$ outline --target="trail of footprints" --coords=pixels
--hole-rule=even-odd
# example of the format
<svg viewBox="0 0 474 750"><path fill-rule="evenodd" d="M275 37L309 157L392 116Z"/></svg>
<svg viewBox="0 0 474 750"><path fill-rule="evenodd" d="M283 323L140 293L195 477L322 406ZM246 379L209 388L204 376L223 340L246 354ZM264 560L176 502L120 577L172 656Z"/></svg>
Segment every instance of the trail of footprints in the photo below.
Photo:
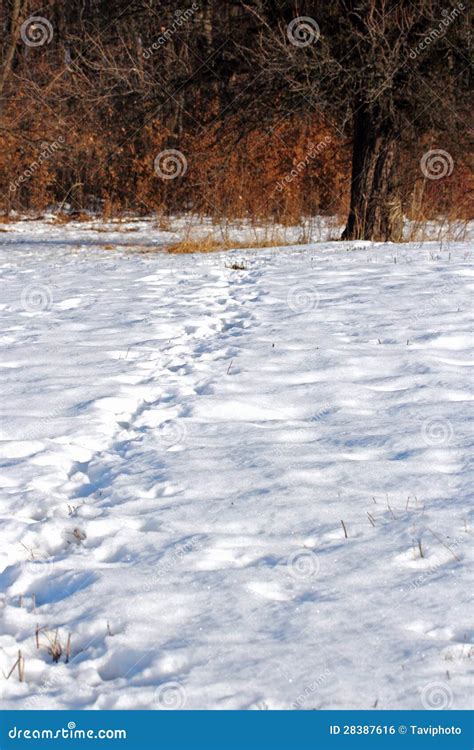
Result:
<svg viewBox="0 0 474 750"><path fill-rule="evenodd" d="M116 429L107 448L93 453L88 460L74 460L68 474L68 481L58 489L58 496L64 495L69 517L59 524L68 528L49 555L39 561L33 585L37 592L37 608L41 612L41 605L54 602L59 613L61 583L57 576L69 573L78 585L66 587L65 597L94 581L97 575L96 564L119 565L128 564L125 541L159 527L162 523L157 521L157 493L159 497L161 517L178 489L167 472L166 451L186 450L186 420L191 418L194 399L212 391L214 381L224 376L231 360L239 353L233 338L255 322L246 301L259 298L254 288L260 272L223 277L216 271L214 285L205 280L201 295L207 297L198 314L186 316L186 298L177 302L180 332L166 339L160 329L157 349L147 337L147 348L132 347L123 360L122 389L128 386L148 393L129 412L119 412L124 403L131 404L134 397L104 399L98 405L109 419L111 409L116 415ZM156 486L148 490L140 485L140 477L133 477L133 460L144 450L153 450ZM51 527L57 514L64 515L64 500L49 509L48 516L37 520L41 528ZM130 492L131 486L139 494L141 514L135 517ZM149 512L143 515L143 504L149 494ZM86 571L80 578L76 571L78 565ZM49 592L52 571L54 593ZM95 554L88 564L88 549Z"/></svg>

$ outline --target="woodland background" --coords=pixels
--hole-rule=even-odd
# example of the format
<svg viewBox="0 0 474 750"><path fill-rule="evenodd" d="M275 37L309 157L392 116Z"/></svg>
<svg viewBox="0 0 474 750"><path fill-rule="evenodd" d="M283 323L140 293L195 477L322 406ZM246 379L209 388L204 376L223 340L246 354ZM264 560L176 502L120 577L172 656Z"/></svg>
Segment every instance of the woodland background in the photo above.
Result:
<svg viewBox="0 0 474 750"><path fill-rule="evenodd" d="M465 9L432 45L403 66L391 66L403 26L405 54L440 22L451 3L336 2L332 3L198 1L57 0L3 0L0 15L3 30L0 87L1 98L0 211L41 212L53 205L76 214L92 210L103 215L191 212L219 218L243 218L291 223L315 214L348 216L351 188L351 164L354 158L354 97L367 103L368 121L387 122L383 101L397 113L390 126L396 135L397 200L407 218L471 219L473 188L471 170L469 55L470 23ZM448 150L456 167L448 179L428 180L420 171L420 158L430 147ZM297 16L316 18L322 35L315 45L296 47L287 38L288 23ZM155 157L164 149L178 149L186 156L187 174L173 180L161 180L154 168ZM47 42L36 47L24 43L19 29L31 15L48 19L53 32ZM369 87L383 83L375 114ZM358 19L364 20L363 34L358 38ZM411 128L397 115L401 114L414 122ZM415 99L421 113L410 114ZM17 179L29 169L28 176L19 184ZM396 99L404 86L404 101ZM350 78L339 79L341 69Z"/></svg>

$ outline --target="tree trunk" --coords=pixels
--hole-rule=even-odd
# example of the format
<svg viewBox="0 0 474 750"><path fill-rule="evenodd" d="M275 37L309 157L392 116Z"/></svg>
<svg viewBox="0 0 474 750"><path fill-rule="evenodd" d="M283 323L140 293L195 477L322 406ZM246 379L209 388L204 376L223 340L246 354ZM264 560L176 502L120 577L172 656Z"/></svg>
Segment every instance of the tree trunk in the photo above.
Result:
<svg viewBox="0 0 474 750"><path fill-rule="evenodd" d="M19 26L19 21L22 10L22 0L14 0L11 12L10 29L10 38L7 44L5 55L0 71L0 108L4 89L12 68L15 50L16 49Z"/></svg>
<svg viewBox="0 0 474 750"><path fill-rule="evenodd" d="M400 241L402 237L403 220L396 178L397 168L397 140L395 132L386 122L381 121L363 104L357 108L354 114L354 126L350 207L347 223L342 236L342 240Z"/></svg>

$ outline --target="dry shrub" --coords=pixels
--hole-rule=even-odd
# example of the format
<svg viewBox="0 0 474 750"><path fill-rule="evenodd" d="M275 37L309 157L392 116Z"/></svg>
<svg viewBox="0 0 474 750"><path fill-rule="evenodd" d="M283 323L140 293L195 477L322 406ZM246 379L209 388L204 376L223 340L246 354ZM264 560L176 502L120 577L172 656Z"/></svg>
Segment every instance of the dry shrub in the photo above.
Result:
<svg viewBox="0 0 474 750"><path fill-rule="evenodd" d="M238 122L216 123L198 135L184 130L178 143L158 118L134 131L132 138L112 106L92 112L78 100L69 112L60 98L54 103L62 116L48 119L43 111L27 109L27 96L7 99L4 113L5 131L0 158L0 211L8 215L11 210L23 212L43 211L52 207L59 208L58 224L69 219L79 220L91 211L109 219L128 213L143 215L159 214L164 227L167 215L190 212L217 220L244 219L256 225L268 220L289 226L315 215L344 215L347 211L350 182L350 145L319 122L304 122L295 118L276 124L274 128L255 129L238 139ZM454 154L455 168L448 180L423 180L419 167L420 151L419 147L402 155L404 171L404 210L410 219L422 221L442 215L454 220L472 218L473 179L462 153ZM163 180L155 173L154 160L158 154L167 148L177 148L186 156L187 172L174 180ZM62 147L38 165L38 155L45 143L46 132L48 145L63 139ZM19 178L36 163L38 167L19 184Z"/></svg>

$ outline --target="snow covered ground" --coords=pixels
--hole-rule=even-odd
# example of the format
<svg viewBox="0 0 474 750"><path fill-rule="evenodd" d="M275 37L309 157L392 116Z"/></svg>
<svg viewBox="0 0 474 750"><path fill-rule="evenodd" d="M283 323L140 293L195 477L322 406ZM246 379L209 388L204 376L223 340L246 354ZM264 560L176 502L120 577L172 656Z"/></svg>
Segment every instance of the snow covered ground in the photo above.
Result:
<svg viewBox="0 0 474 750"><path fill-rule="evenodd" d="M189 256L144 252L144 245L163 241L142 227L137 236L26 223L8 226L0 235L1 304L0 549L0 666L6 677L22 652L25 677L20 683L17 670L0 681L1 708L226 709L468 708L474 651L469 567L473 552L469 462L472 436L468 420L472 394L471 308L473 280L470 244L381 245L334 243ZM134 247L104 248L124 239Z"/></svg>

